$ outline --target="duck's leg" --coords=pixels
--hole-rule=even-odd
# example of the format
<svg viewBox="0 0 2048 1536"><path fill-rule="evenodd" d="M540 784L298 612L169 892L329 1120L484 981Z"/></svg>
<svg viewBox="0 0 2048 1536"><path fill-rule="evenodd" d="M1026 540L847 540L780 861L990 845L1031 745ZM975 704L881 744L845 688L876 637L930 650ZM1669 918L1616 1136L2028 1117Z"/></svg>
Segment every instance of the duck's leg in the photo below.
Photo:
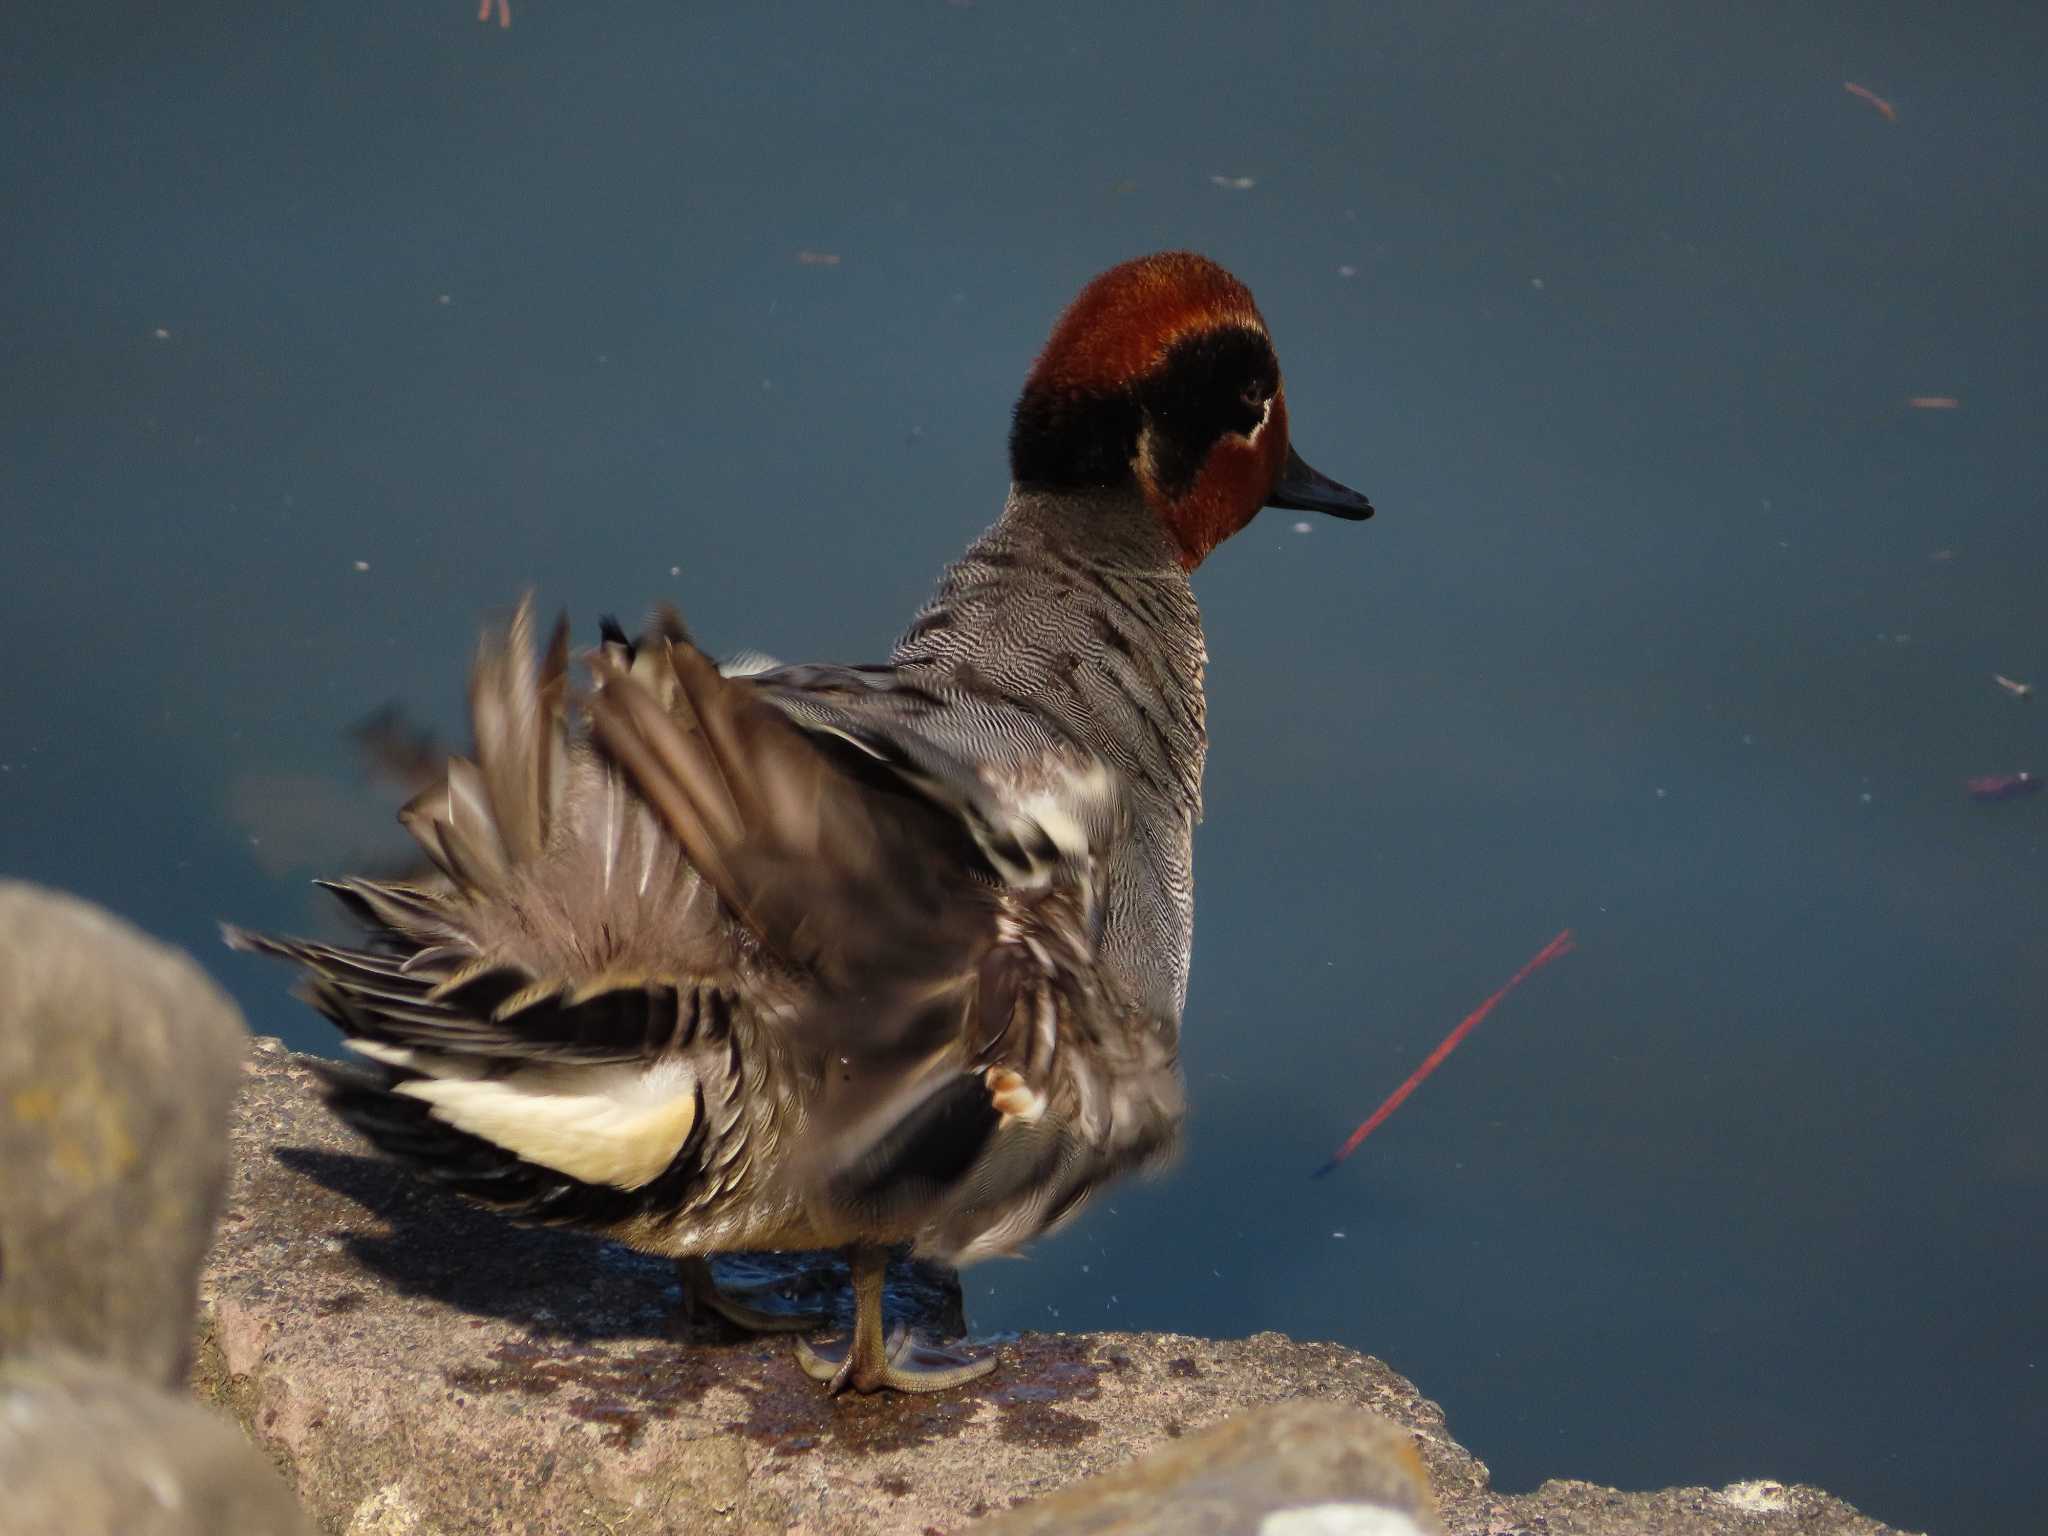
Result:
<svg viewBox="0 0 2048 1536"><path fill-rule="evenodd" d="M921 1343L905 1328L885 1339L883 1320L883 1295L887 1248L857 1243L849 1251L855 1302L855 1325L850 1339L814 1347L806 1340L799 1340L795 1351L801 1368L835 1395L848 1387L867 1394L885 1387L908 1392L936 1392L966 1383L994 1370L995 1356L978 1357L959 1350Z"/></svg>
<svg viewBox="0 0 2048 1536"><path fill-rule="evenodd" d="M699 1308L708 1309L740 1329L753 1333L804 1332L821 1326L828 1320L825 1314L814 1312L772 1312L749 1305L720 1290L707 1259L699 1255L677 1259L686 1310L693 1316Z"/></svg>

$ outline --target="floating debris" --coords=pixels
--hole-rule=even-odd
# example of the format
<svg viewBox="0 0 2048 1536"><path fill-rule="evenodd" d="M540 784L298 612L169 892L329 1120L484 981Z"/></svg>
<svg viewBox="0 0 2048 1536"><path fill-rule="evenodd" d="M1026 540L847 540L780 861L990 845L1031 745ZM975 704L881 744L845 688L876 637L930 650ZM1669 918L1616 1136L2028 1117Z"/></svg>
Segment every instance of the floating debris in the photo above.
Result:
<svg viewBox="0 0 2048 1536"><path fill-rule="evenodd" d="M2033 691L2032 685L2015 680L2001 674L1993 673L1993 680L2001 688L2016 698L2023 700L2030 698Z"/></svg>
<svg viewBox="0 0 2048 1536"><path fill-rule="evenodd" d="M1966 780L1966 789L1971 799L1985 802L2002 801L2020 798L2038 792L2044 781L2026 770L2016 774L1979 776Z"/></svg>
<svg viewBox="0 0 2048 1536"><path fill-rule="evenodd" d="M1299 535L1307 535L1313 531L1311 524L1306 521L1296 521L1292 526L1292 531Z"/></svg>
<svg viewBox="0 0 2048 1536"><path fill-rule="evenodd" d="M1255 178L1248 176L1227 176L1219 174L1212 174L1209 179L1215 185L1226 190L1239 191L1249 190L1257 184Z"/></svg>
<svg viewBox="0 0 2048 1536"><path fill-rule="evenodd" d="M842 259L838 253L804 249L797 253L796 260L801 264L809 266L838 266Z"/></svg>
<svg viewBox="0 0 2048 1536"><path fill-rule="evenodd" d="M167 328L161 327L156 327L152 333L153 339L160 342L169 340L171 337L171 333Z"/></svg>
<svg viewBox="0 0 2048 1536"><path fill-rule="evenodd" d="M1955 553L1952 548L1942 548L1929 553L1928 560L1935 562L1947 562L1953 560Z"/></svg>
<svg viewBox="0 0 2048 1536"><path fill-rule="evenodd" d="M1332 1171L1384 1122L1511 990L1545 964L1568 953L1576 946L1570 929L1562 931L1445 1037L1420 1066L1365 1120L1312 1177L1320 1179Z"/></svg>
<svg viewBox="0 0 2048 1536"><path fill-rule="evenodd" d="M1961 403L1958 397L1942 395L1923 395L1909 397L1907 404L1909 408L1920 410L1939 410L1943 411L1959 409Z"/></svg>
<svg viewBox="0 0 2048 1536"><path fill-rule="evenodd" d="M1882 114L1888 122L1897 123L1897 111L1889 101L1863 86L1854 82L1844 81L1843 86L1845 91L1866 101Z"/></svg>
<svg viewBox="0 0 2048 1536"><path fill-rule="evenodd" d="M352 566L353 570L358 573L366 573L370 571L371 567L369 561L359 559L352 562Z"/></svg>
<svg viewBox="0 0 2048 1536"><path fill-rule="evenodd" d="M1349 264L1342 264L1337 267L1337 272L1340 277L1348 279L1356 277L1358 270L1356 266Z"/></svg>

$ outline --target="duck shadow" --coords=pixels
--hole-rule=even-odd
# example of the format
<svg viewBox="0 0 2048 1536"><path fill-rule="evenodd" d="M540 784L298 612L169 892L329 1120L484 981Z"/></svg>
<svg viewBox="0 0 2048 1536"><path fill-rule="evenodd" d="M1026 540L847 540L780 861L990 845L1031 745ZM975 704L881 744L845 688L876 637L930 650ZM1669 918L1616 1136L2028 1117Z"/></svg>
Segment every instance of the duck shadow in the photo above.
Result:
<svg viewBox="0 0 2048 1536"><path fill-rule="evenodd" d="M401 1295L426 1298L466 1314L510 1322L537 1336L586 1341L655 1340L728 1343L752 1337L702 1308L689 1309L676 1260L570 1230L516 1224L407 1173L386 1158L301 1147L277 1147L271 1154L285 1170L346 1199L382 1224L382 1232L350 1231L337 1234L350 1257L384 1286ZM765 1311L824 1314L841 1328L851 1325L851 1295L847 1264L830 1251L718 1255L712 1265L721 1287ZM904 1321L937 1337L956 1337L966 1332L958 1274L946 1266L900 1257L891 1267L885 1302L891 1322Z"/></svg>

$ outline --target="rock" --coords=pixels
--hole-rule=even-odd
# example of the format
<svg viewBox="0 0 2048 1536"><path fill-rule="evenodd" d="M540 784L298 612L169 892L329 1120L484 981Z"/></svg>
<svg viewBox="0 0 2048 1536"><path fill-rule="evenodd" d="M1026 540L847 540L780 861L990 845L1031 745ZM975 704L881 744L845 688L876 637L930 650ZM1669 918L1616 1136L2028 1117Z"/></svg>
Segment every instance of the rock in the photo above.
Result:
<svg viewBox="0 0 2048 1536"><path fill-rule="evenodd" d="M0 1528L13 1536L311 1536L312 1530L275 1470L236 1427L182 1395L137 1382L116 1367L72 1355L39 1355L0 1362Z"/></svg>
<svg viewBox="0 0 2048 1536"><path fill-rule="evenodd" d="M1226 1341L1157 1334L1028 1335L1002 1345L997 1373L951 1393L829 1399L794 1366L787 1339L742 1337L714 1318L685 1319L672 1265L576 1234L514 1228L380 1162L324 1112L311 1071L274 1041L257 1041L234 1119L229 1204L203 1283L199 1388L231 1409L291 1472L306 1506L324 1528L366 1536L581 1532L817 1536L961 1530L1167 1447L1170 1460L1129 1475L1163 1482L1181 1468L1195 1497L1222 1451L1170 1454L1228 1418L1272 1404L1309 1398L1334 1426L1360 1408L1381 1416L1421 1460L1449 1532L1738 1533L1748 1536L1882 1536L1886 1529L1812 1489L1740 1497L1687 1489L1639 1496L1562 1482L1516 1498L1491 1492L1486 1467L1450 1437L1440 1410L1384 1364L1335 1345L1299 1343L1273 1333ZM892 1317L909 1305L929 1325L957 1294L929 1282L892 1296ZM1259 1437L1296 1420L1254 1417L1213 1444L1240 1447L1245 1488ZM1344 1470L1335 1438L1297 1467L1273 1469L1274 1487ZM764 1273L792 1292L823 1284L830 1267L804 1259ZM1297 1511L1295 1536L1344 1531ZM1378 1491L1361 1464L1352 1492Z"/></svg>
<svg viewBox="0 0 2048 1536"><path fill-rule="evenodd" d="M224 1132L246 1034L238 1010L192 961L87 902L17 882L0 882L0 1169L0 1357L47 1345L114 1362L158 1386L179 1385L188 1368L197 1278L219 1202L227 1155Z"/></svg>
<svg viewBox="0 0 2048 1536"><path fill-rule="evenodd" d="M1529 1530L1559 1536L1725 1536L1740 1532L1826 1533L1830 1536L1896 1536L1891 1527L1863 1516L1848 1505L1814 1488L1765 1480L1738 1483L1719 1490L1692 1486L1631 1494L1581 1481L1551 1480L1532 1493L1499 1502L1513 1531Z"/></svg>
<svg viewBox="0 0 2048 1536"><path fill-rule="evenodd" d="M1301 1397L1269 1406L1168 1444L1112 1471L975 1525L976 1536L1233 1536L1246 1531L1268 1536L1442 1536L1432 1496L1411 1436L1377 1414Z"/></svg>
<svg viewBox="0 0 2048 1536"><path fill-rule="evenodd" d="M193 962L86 902L21 884L0 881L0 1169L0 1436L0 1529L14 1536L307 1536L312 1531L275 1469L237 1427L185 1396L199 1275L228 1169L226 1127L247 1037L238 1011Z"/></svg>

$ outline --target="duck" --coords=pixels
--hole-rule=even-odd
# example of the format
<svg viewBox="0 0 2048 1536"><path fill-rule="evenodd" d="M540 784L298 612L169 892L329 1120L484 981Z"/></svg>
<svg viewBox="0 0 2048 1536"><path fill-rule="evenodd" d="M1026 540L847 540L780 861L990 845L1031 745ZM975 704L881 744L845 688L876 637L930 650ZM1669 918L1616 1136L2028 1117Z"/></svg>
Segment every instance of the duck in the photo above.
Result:
<svg viewBox="0 0 2048 1536"><path fill-rule="evenodd" d="M1011 485L999 518L944 573L885 663L718 664L666 608L634 639L609 619L573 681L566 619L541 643L531 595L481 643L469 681L473 751L447 757L399 816L426 859L421 877L321 881L363 927L362 942L339 945L227 927L229 945L285 958L361 1064L324 1067L328 1104L377 1148L421 1175L517 1221L570 1227L677 1260L687 1294L747 1328L791 1321L717 1290L707 1259L728 1251L845 1249L854 1293L851 1333L796 1343L797 1364L830 1391L945 1391L992 1370L996 1356L884 1328L883 1276L899 1247L956 1266L1017 1250L1068 1221L1107 1183L1171 1159L1186 1115L1179 1047L1193 936L1193 848L1206 750L1204 636L1190 575L1267 506L1365 520L1370 500L1309 466L1291 444L1286 393L1269 330L1245 284L1201 254L1165 251L1102 272L1063 310L1027 375L1009 431Z"/></svg>

